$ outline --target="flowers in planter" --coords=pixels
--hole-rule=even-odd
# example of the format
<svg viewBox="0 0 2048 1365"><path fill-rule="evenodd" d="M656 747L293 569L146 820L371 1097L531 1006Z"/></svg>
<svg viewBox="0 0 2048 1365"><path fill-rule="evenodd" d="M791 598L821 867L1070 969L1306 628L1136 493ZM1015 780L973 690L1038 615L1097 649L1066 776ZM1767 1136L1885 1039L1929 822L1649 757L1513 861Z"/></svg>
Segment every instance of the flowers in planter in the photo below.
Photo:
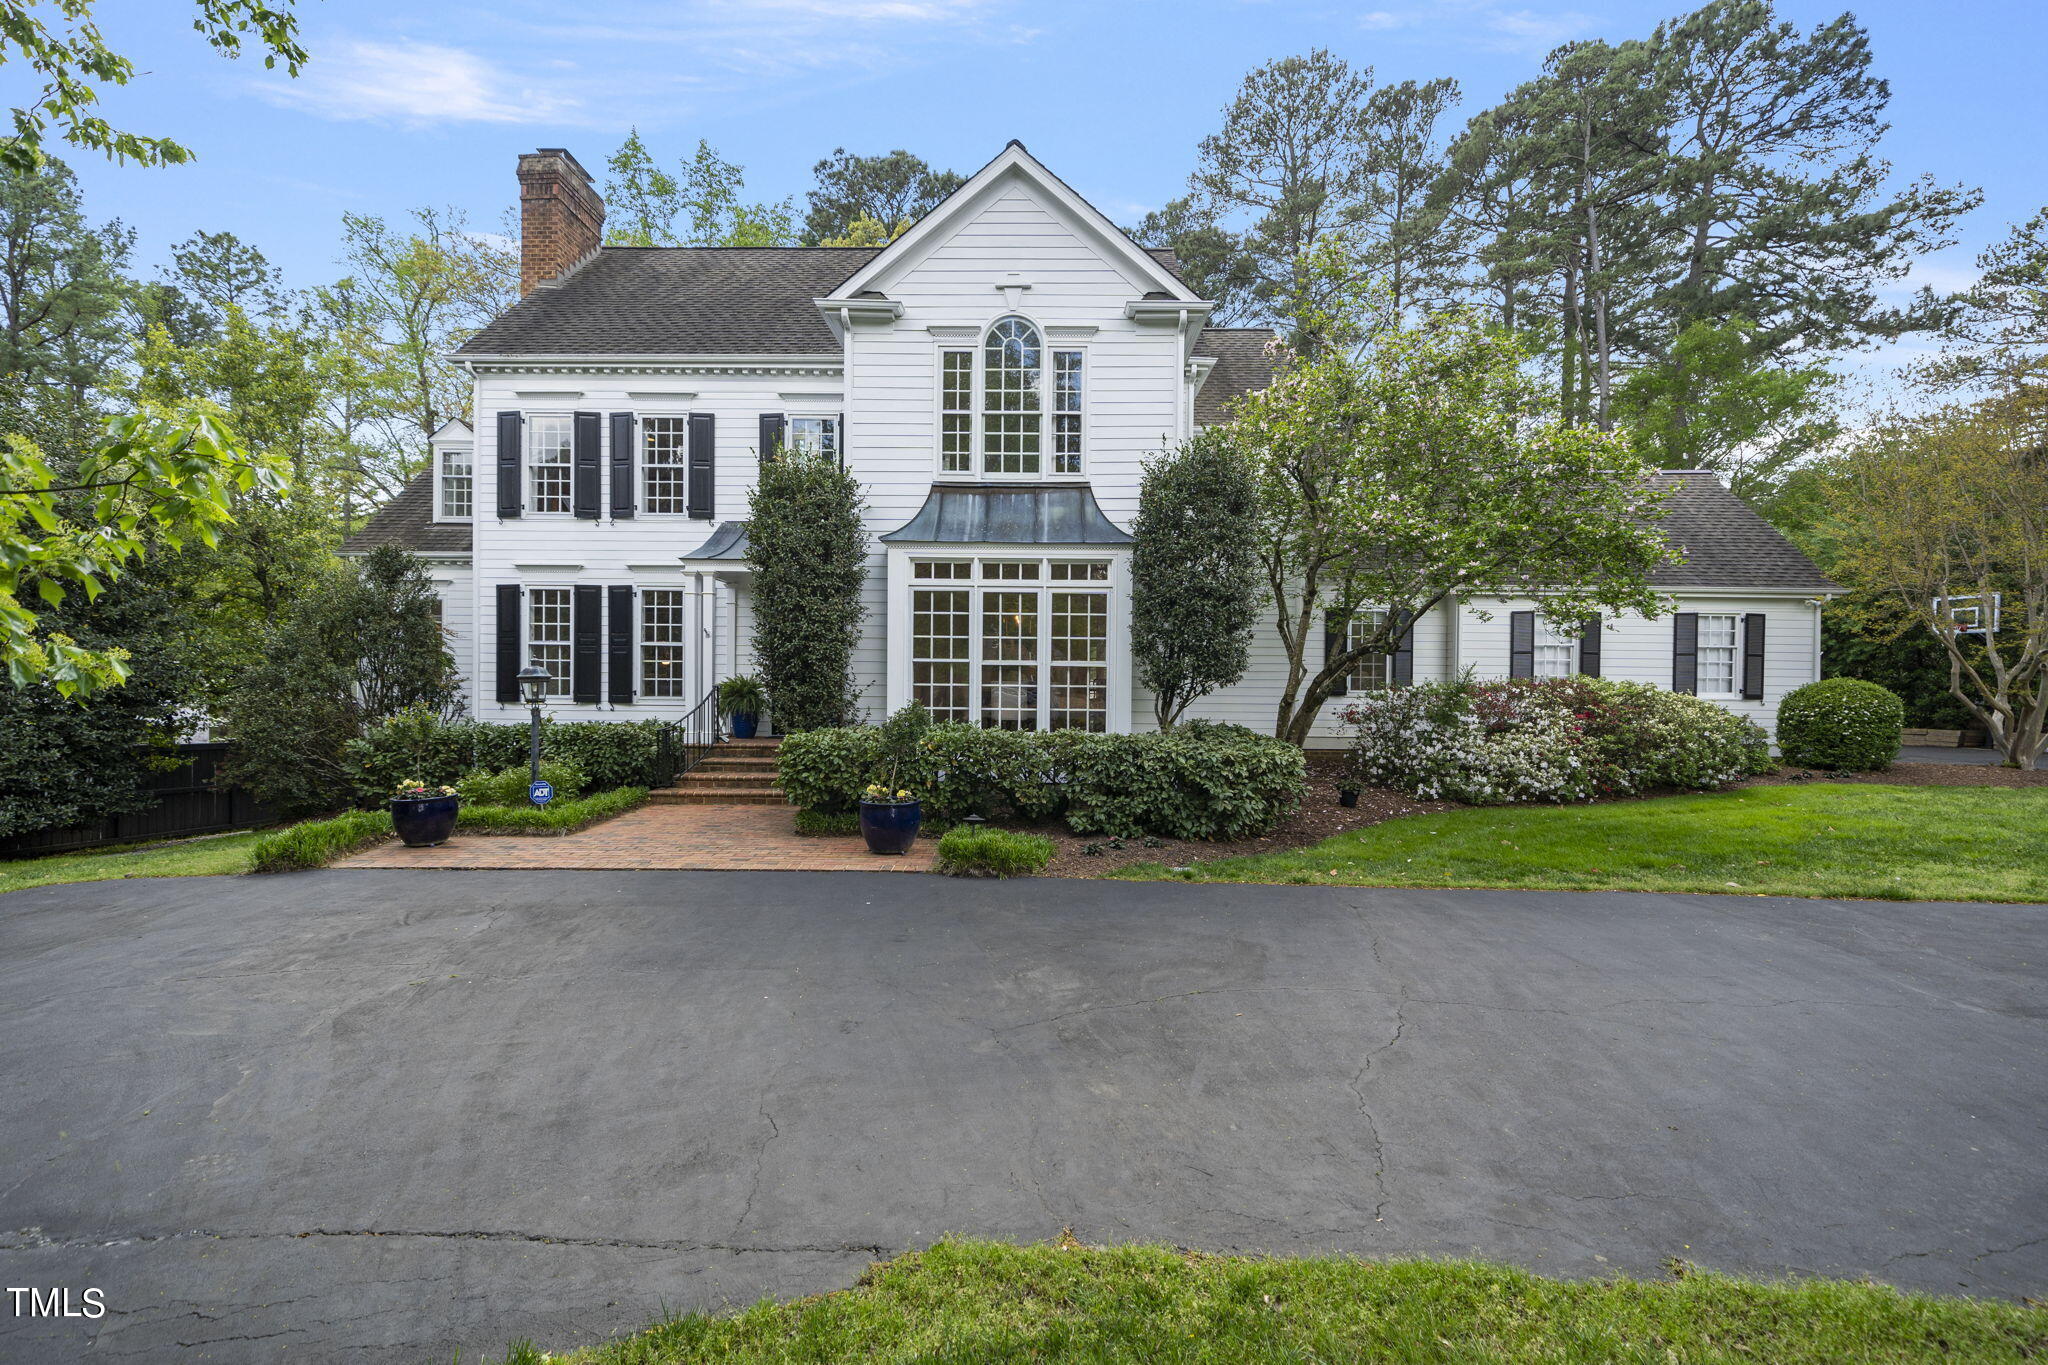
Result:
<svg viewBox="0 0 2048 1365"><path fill-rule="evenodd" d="M908 801L912 799L912 792L906 788L892 789L884 783L872 783L863 792L863 800L876 803L887 803Z"/></svg>
<svg viewBox="0 0 2048 1365"><path fill-rule="evenodd" d="M431 786L416 779L409 779L398 784L393 793L393 800L427 800L457 795L455 787L445 785Z"/></svg>

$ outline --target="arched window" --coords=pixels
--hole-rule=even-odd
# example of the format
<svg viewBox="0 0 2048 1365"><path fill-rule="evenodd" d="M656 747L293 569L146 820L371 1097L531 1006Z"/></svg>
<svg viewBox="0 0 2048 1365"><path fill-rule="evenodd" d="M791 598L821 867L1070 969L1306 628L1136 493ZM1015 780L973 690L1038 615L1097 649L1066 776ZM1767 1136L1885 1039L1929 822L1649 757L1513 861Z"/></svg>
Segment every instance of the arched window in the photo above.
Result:
<svg viewBox="0 0 2048 1365"><path fill-rule="evenodd" d="M983 470L990 474L1035 474L1040 473L1042 357L1041 339L1037 328L1023 318L1008 316L995 321L986 335L982 349L983 406L982 423Z"/></svg>

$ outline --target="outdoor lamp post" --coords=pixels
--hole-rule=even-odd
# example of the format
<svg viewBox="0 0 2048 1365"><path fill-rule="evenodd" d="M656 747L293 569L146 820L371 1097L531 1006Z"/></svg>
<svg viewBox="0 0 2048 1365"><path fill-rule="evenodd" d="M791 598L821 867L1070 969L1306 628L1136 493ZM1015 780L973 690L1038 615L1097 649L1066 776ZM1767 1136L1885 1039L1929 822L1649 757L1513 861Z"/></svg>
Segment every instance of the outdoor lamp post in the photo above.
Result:
<svg viewBox="0 0 2048 1365"><path fill-rule="evenodd" d="M517 674L522 699L530 706L530 784L537 784L540 780L541 740L541 707L546 697L551 675L545 668L530 663Z"/></svg>

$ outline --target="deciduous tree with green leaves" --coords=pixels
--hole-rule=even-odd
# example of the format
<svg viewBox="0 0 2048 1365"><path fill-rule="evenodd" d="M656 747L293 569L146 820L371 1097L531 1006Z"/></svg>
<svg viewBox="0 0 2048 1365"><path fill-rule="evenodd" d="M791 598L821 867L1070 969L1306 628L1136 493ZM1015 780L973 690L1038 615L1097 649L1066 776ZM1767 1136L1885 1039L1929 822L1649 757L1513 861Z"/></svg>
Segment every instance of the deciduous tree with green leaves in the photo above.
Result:
<svg viewBox="0 0 2048 1365"><path fill-rule="evenodd" d="M812 167L816 185L809 192L802 239L806 244L827 245L848 236L857 222L864 219L887 226L892 235L924 215L965 182L965 177L951 171L934 170L921 158L901 148L875 156L858 156L841 147Z"/></svg>
<svg viewBox="0 0 2048 1365"><path fill-rule="evenodd" d="M607 209L606 242L611 245L765 247L793 245L797 238L793 201L753 203L743 201L744 171L739 165L725 161L707 141L700 140L693 156L673 173L660 167L635 129L606 162L611 173L604 192Z"/></svg>
<svg viewBox="0 0 2048 1365"><path fill-rule="evenodd" d="M1153 693L1155 715L1162 730L1171 729L1192 702L1241 679L1248 664L1251 638L1265 594L1258 549L1258 492L1250 462L1235 448L1230 427L1212 427L1147 463L1141 481L1131 560L1131 652L1138 682Z"/></svg>
<svg viewBox="0 0 2048 1365"><path fill-rule="evenodd" d="M800 446L784 446L777 452L763 451L756 487L750 496L747 561L752 570L757 674L768 692L773 722L778 732L787 733L850 723L858 702L850 667L864 614L860 593L866 576L867 542L862 526L863 505L859 481L833 458Z"/></svg>
<svg viewBox="0 0 2048 1365"><path fill-rule="evenodd" d="M1313 357L1287 356L1272 386L1239 400L1233 437L1252 461L1259 490L1259 555L1288 664L1273 733L1301 744L1340 681L1367 655L1392 654L1418 617L1442 603L1537 593L1554 619L1571 620L1596 612L1655 614L1665 607L1649 576L1669 550L1656 525L1662 504L1640 461L1620 436L1565 424L1547 409L1521 343L1468 313L1447 310L1416 325L1384 330L1365 351L1327 350ZM1381 622L1351 635L1325 630L1370 608L1384 612Z"/></svg>

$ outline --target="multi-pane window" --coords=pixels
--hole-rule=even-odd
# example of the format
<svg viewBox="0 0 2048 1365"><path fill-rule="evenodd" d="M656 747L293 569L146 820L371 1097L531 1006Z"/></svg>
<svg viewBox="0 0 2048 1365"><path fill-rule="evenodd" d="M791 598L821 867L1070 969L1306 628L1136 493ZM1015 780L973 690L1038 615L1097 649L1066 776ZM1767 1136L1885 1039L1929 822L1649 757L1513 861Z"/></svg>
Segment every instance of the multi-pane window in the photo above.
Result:
<svg viewBox="0 0 2048 1365"><path fill-rule="evenodd" d="M640 592L640 695L649 698L679 698L685 696L686 680L684 659L685 631L685 592L677 589L647 589Z"/></svg>
<svg viewBox="0 0 2048 1365"><path fill-rule="evenodd" d="M1004 317L991 327L982 347L982 430L983 472L990 474L1036 474L1040 473L1042 352L1038 329L1020 317Z"/></svg>
<svg viewBox="0 0 2048 1365"><path fill-rule="evenodd" d="M565 415L531 417L526 421L527 459L529 474L529 510L540 513L566 513L572 511L572 466L573 436L572 419Z"/></svg>
<svg viewBox="0 0 2048 1365"><path fill-rule="evenodd" d="M918 586L911 590L911 695L940 719L1014 730L1066 729L1107 730L1109 722L1109 566L1107 561L939 560L912 563L912 580L954 579L948 586ZM1058 586L1041 586L1048 577Z"/></svg>
<svg viewBox="0 0 2048 1365"><path fill-rule="evenodd" d="M1736 691L1738 657L1737 634L1738 618L1734 615L1703 614L1698 617L1697 669L1697 693L1704 696L1734 696Z"/></svg>
<svg viewBox="0 0 2048 1365"><path fill-rule="evenodd" d="M1533 658L1533 674L1537 677L1569 677L1576 672L1578 644L1575 638L1560 632L1552 622L1539 614L1535 623Z"/></svg>
<svg viewBox="0 0 2048 1365"><path fill-rule="evenodd" d="M548 696L567 696L571 694L572 630L571 590L567 588L535 588L528 591L528 617L529 663L547 669L550 676L547 691Z"/></svg>
<svg viewBox="0 0 2048 1365"><path fill-rule="evenodd" d="M641 509L648 513L686 513L688 509L687 476L688 420L687 416L651 416L640 419L641 468L643 488Z"/></svg>
<svg viewBox="0 0 2048 1365"><path fill-rule="evenodd" d="M789 419L787 441L792 448L799 448L837 460L839 453L838 422L836 417L809 416L794 416Z"/></svg>
<svg viewBox="0 0 2048 1365"><path fill-rule="evenodd" d="M919 589L912 592L912 697L923 704L937 721L966 722L970 716L970 617L972 592L963 588L947 589Z"/></svg>
<svg viewBox="0 0 2048 1365"><path fill-rule="evenodd" d="M1102 731L1108 727L1108 598L1105 592L1056 591L1049 593L1051 611L1049 635L1050 728Z"/></svg>
<svg viewBox="0 0 2048 1365"><path fill-rule="evenodd" d="M941 359L940 443L941 467L944 472L969 473L972 469L972 423L974 354L971 350L951 350L943 353Z"/></svg>
<svg viewBox="0 0 2048 1365"><path fill-rule="evenodd" d="M470 519L473 513L473 456L471 450L450 448L440 451L440 479L439 483L440 515L442 519Z"/></svg>
<svg viewBox="0 0 2048 1365"><path fill-rule="evenodd" d="M1369 654L1361 657L1353 666L1348 675L1348 690L1354 692L1374 692L1386 690L1390 679L1389 656L1384 654ZM1347 622L1346 648L1357 648L1367 638L1385 624L1386 610L1375 608L1362 608L1353 612Z"/></svg>
<svg viewBox="0 0 2048 1365"><path fill-rule="evenodd" d="M1054 366L1053 473L1078 476L1082 471L1082 351L1055 351L1053 355Z"/></svg>

